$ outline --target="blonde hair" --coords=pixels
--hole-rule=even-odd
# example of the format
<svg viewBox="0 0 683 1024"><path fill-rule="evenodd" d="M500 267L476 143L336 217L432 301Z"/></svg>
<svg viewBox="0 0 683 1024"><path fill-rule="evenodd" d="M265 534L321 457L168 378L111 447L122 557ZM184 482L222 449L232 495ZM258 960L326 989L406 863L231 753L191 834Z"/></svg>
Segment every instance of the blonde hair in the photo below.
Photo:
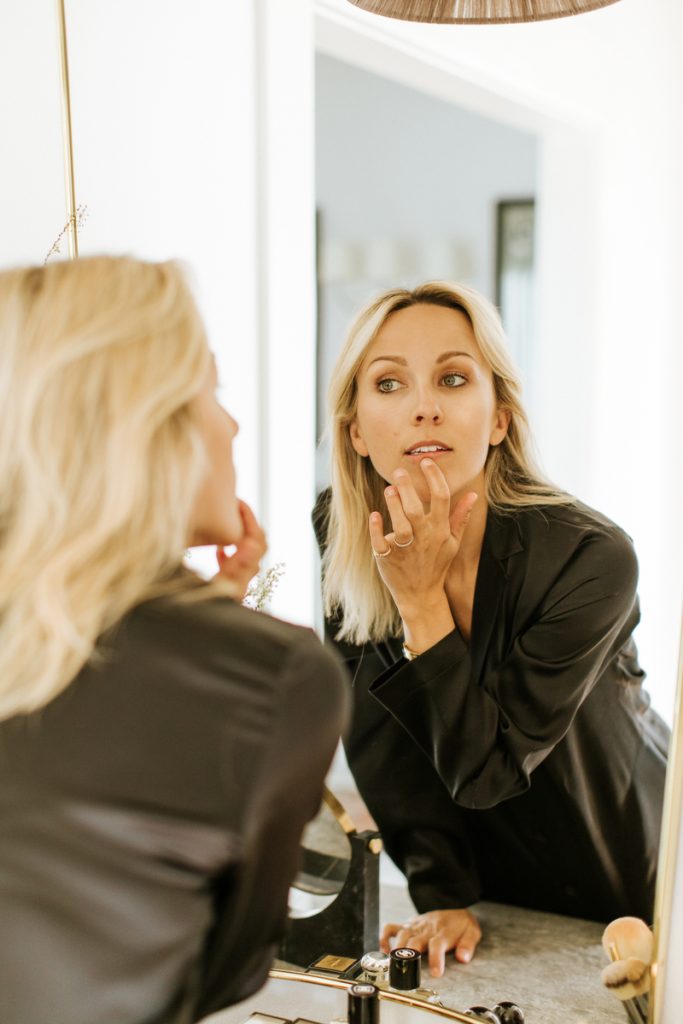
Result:
<svg viewBox="0 0 683 1024"><path fill-rule="evenodd" d="M98 637L141 600L198 583L179 583L178 571L188 540L193 503L207 466L193 403L210 373L211 358L203 325L180 268L172 263L145 263L129 258L96 257L0 273L0 406L4 412L0 448L0 718L39 709L62 691L93 654Z"/></svg>
<svg viewBox="0 0 683 1024"><path fill-rule="evenodd" d="M418 304L436 305L463 312L471 323L478 346L492 373L497 404L511 414L506 436L499 445L490 447L485 467L485 498L491 509L504 510L522 506L571 503L573 499L546 480L537 465L532 448L528 420L521 401L521 382L507 349L503 327L496 308L471 287L443 282L429 282L412 290L396 289L386 292L363 309L351 327L332 375L328 396L332 454L332 490L325 524L326 546L323 558L323 602L326 616L337 618L341 625L337 637L357 644L400 634L401 618L372 558L368 533L368 518L371 511L385 508L384 489L386 485L369 460L358 455L351 444L349 428L356 415L357 397L356 378L366 352L389 317L400 310Z"/></svg>

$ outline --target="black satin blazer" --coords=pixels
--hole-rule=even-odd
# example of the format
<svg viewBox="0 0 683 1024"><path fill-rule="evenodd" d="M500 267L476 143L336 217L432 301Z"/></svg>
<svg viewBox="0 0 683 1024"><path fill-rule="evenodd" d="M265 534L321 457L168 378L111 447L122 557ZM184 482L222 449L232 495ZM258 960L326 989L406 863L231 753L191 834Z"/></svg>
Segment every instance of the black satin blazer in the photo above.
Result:
<svg viewBox="0 0 683 1024"><path fill-rule="evenodd" d="M224 597L195 603L161 600L145 603L128 615L100 646L99 654L60 695L40 711L0 722L0 1022L8 1024L187 1024L251 994L264 982L285 927L288 888L298 865L301 828L318 810L324 776L343 723L346 698L343 670L312 632L247 609Z"/></svg>
<svg viewBox="0 0 683 1024"><path fill-rule="evenodd" d="M353 722L346 744L348 761L359 788L382 833L389 854L406 875L418 911L463 907L485 899L603 921L627 914L651 920L669 730L650 708L632 636L639 617L636 593L637 564L631 540L617 525L580 503L513 510L504 514L489 511L475 590L470 644L455 630L412 662L402 659L400 638L358 647L334 640L338 623L326 623L328 639L344 657L353 677ZM313 516L320 544L324 545L329 492L321 494Z"/></svg>

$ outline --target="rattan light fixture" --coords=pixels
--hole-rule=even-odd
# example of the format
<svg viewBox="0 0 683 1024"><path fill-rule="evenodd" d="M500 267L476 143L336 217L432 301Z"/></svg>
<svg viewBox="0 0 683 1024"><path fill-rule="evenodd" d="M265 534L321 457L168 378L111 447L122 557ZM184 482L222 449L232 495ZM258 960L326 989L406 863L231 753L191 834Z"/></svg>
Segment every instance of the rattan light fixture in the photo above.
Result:
<svg viewBox="0 0 683 1024"><path fill-rule="evenodd" d="M354 5L368 12L396 19L419 22L446 24L450 23L479 24L525 22L538 21L579 14L610 5L618 0L348 0Z"/></svg>

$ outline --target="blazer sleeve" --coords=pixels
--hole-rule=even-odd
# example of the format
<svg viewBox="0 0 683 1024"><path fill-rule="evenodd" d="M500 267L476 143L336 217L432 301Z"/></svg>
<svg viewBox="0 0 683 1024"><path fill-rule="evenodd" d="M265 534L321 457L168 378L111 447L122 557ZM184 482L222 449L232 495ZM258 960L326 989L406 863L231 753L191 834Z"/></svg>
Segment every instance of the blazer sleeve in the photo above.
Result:
<svg viewBox="0 0 683 1024"><path fill-rule="evenodd" d="M457 808L429 760L407 736L400 723L370 695L370 685L387 667L395 665L396 659L389 643L356 645L336 639L341 621L334 617L325 621L326 640L344 662L352 682L352 720L344 744L348 763L360 792L381 833L386 852L405 875L413 902L419 912L470 906L480 898L480 880L462 812ZM329 491L320 495L313 514L313 522L320 550L324 549Z"/></svg>
<svg viewBox="0 0 683 1024"><path fill-rule="evenodd" d="M386 852L406 876L411 897L418 911L472 906L481 896L480 880L465 820L466 812L454 805L447 790L427 757L406 734L403 728L369 693L369 684L376 676L383 660L369 644L358 662L353 691L353 714L351 727L345 740L346 755L358 787L381 833Z"/></svg>
<svg viewBox="0 0 683 1024"><path fill-rule="evenodd" d="M298 868L300 838L304 826L319 810L323 781L347 716L346 687L342 668L330 652L324 650L313 633L302 633L302 639L293 647L282 669L271 734L261 750L262 764L248 767L249 772L258 773L260 784L249 803L248 816L244 831L242 856L215 881L215 923L206 948L196 1019L248 997L263 984L286 927L288 889Z"/></svg>
<svg viewBox="0 0 683 1024"><path fill-rule="evenodd" d="M506 655L474 682L470 652L457 629L412 662L397 663L381 674L370 687L372 694L393 716L431 762L455 802L466 808L486 809L529 789L531 773L565 736L579 708L609 660L629 636L634 618L637 564L632 545L626 535L616 530L588 535L559 570L540 601L531 622L511 640Z"/></svg>

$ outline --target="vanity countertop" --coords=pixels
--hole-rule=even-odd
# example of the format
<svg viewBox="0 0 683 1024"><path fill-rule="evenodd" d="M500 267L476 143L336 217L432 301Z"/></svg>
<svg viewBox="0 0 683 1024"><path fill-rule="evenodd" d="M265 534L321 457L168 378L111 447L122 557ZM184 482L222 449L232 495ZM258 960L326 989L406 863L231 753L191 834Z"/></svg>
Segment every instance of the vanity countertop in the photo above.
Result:
<svg viewBox="0 0 683 1024"><path fill-rule="evenodd" d="M474 1005L492 1007L499 1001L514 1001L525 1011L526 1024L628 1024L626 1013L619 1001L604 989L600 980L600 972L606 961L601 945L602 924L491 903L480 903L474 909L482 925L484 935L473 961L469 965L458 964L449 953L445 975L441 979L431 978L423 966L422 985L436 990L445 1006L462 1011ZM264 988L244 1002L207 1018L204 1024L244 1024L255 1013L282 1016L291 1020L303 1014L308 1020L326 1022L342 1014L345 1002L338 990L304 984L305 992L297 991L296 986L271 979ZM415 913L404 884L386 884L386 880L381 886L380 921L404 921ZM391 1014L387 1007L382 1016L387 1021L407 1020L413 1024L421 1014L402 1019ZM427 1014L425 1019L437 1021L438 1017Z"/></svg>
<svg viewBox="0 0 683 1024"><path fill-rule="evenodd" d="M607 961L601 946L602 924L492 903L481 903L473 909L481 924L484 934L476 955L469 965L458 964L449 953L445 975L438 980L423 972L423 984L438 991L445 1005L462 1010L474 1005L491 1007L501 1000L516 1002L524 1009L527 1024L625 1024L627 1016L620 1002L601 985L600 974ZM383 885L381 892L381 921L401 921L415 913L404 887Z"/></svg>

